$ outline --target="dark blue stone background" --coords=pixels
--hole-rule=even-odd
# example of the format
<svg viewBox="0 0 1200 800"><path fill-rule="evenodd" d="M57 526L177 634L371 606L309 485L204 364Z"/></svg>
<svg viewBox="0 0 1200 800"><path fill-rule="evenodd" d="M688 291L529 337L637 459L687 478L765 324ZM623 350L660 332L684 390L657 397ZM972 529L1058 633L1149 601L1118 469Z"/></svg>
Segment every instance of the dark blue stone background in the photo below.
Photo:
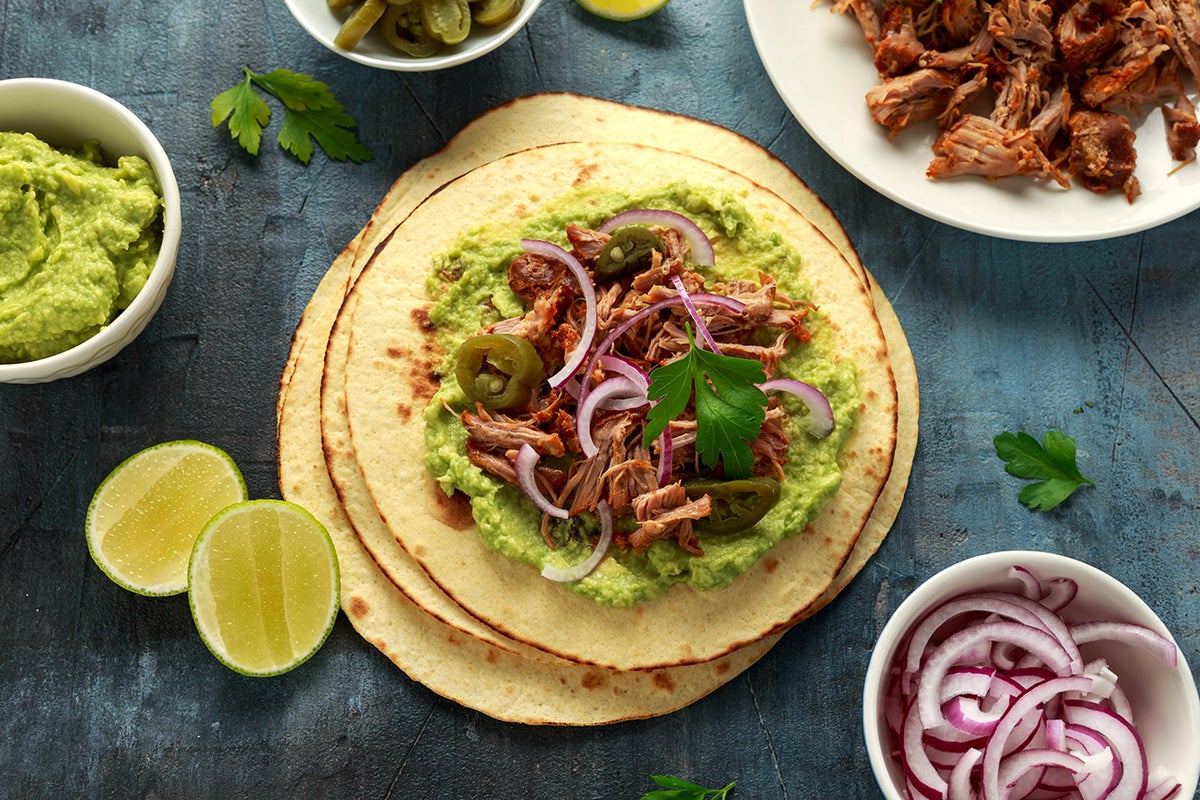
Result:
<svg viewBox="0 0 1200 800"><path fill-rule="evenodd" d="M917 216L861 185L819 149L790 115L759 64L740 3L730 0L679 0L644 22L622 25L591 18L571 0L547 0L524 32L477 62L438 73L390 73L345 61L308 38L279 0L192 2L53 0L0 0L0 78L44 76L84 83L120 99L150 125L171 155L183 197L184 227L175 281L159 314L133 347L85 376L40 386L0 386L0 798L403 798L636 798L651 787L648 775L669 772L718 786L737 779L736 798L811 800L877 797L859 727L861 685L873 640L895 606L926 576L964 557L997 549L1036 548L1071 554L1108 571L1144 595L1173 630L1193 668L1200 662L1199 538L1200 363L1200 218L1195 213L1153 231L1084 245L1022 244L967 233ZM326 647L301 669L274 680L243 679L211 659L193 628L185 597L150 599L129 594L108 581L90 561L82 533L84 511L97 482L124 457L149 444L186 436L226 447L244 469L253 497L276 497L274 419L277 382L299 314L335 253L359 230L394 178L477 115L513 97L543 91L571 91L683 113L720 123L768 147L808 182L838 214L905 324L921 378L921 437L905 506L881 552L833 605L789 633L763 661L713 695L671 716L599 729L540 729L501 724L414 685L340 619ZM240 78L242 64L261 72L280 66L317 75L343 100L377 159L365 165L334 163L318 153L306 169L266 140L260 158L246 156L209 123L208 101ZM1001 430L1062 428L1078 440L1081 468L1098 483L1052 514L1030 513L1015 500L1021 482L1006 475L991 446Z"/></svg>

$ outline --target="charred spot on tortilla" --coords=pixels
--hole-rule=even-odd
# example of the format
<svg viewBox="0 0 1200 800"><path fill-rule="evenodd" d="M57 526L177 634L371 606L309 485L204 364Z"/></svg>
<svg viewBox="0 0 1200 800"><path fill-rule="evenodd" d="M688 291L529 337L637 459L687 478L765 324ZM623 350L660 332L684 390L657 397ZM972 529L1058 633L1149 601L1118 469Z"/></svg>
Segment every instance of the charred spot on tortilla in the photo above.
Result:
<svg viewBox="0 0 1200 800"><path fill-rule="evenodd" d="M592 690L601 688L607 684L605 676L598 672L589 670L584 672L580 679L580 685L585 689Z"/></svg>
<svg viewBox="0 0 1200 800"><path fill-rule="evenodd" d="M432 332L436 326L429 320L429 308L428 306L417 308L412 311L412 317L416 322L419 329L427 333Z"/></svg>
<svg viewBox="0 0 1200 800"><path fill-rule="evenodd" d="M359 595L355 594L350 597L347 610L350 615L357 618L362 618L367 616L370 611L370 607L368 601Z"/></svg>
<svg viewBox="0 0 1200 800"><path fill-rule="evenodd" d="M675 689L675 684L670 674L664 671L654 671L652 679L655 686L667 692L673 692Z"/></svg>

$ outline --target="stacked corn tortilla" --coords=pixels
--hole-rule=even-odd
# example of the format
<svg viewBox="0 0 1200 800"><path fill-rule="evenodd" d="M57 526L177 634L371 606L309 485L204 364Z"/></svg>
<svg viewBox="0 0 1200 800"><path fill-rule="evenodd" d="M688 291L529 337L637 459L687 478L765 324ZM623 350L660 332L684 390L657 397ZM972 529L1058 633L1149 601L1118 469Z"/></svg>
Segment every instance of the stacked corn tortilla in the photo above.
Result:
<svg viewBox="0 0 1200 800"><path fill-rule="evenodd" d="M448 146L402 175L355 240L340 254L314 293L296 332L279 393L279 468L282 495L314 512L334 537L342 570L343 609L357 630L410 676L435 692L498 719L534 724L601 724L668 713L704 696L757 661L787 628L829 603L873 555L895 518L905 490L917 435L917 384L912 358L895 315L830 211L799 179L765 150L728 130L689 118L574 95L556 94L525 97L495 109L466 127ZM604 607L543 580L534 570L486 550L475 533L468 509L444 497L424 472L422 407L429 397L428 372L442 359L421 324L425 281L434 257L461 235L449 219L471 228L472 215L491 214L519 183L521 197L554 199L554 187L587 180L628 190L630 180L659 186L681 175L701 185L718 185L743 193L752 214L766 219L804 254L818 303L841 330L858 370L864 409L844 453L842 488L813 525L782 543L726 590L701 593L679 585L658 599L627 609Z"/></svg>

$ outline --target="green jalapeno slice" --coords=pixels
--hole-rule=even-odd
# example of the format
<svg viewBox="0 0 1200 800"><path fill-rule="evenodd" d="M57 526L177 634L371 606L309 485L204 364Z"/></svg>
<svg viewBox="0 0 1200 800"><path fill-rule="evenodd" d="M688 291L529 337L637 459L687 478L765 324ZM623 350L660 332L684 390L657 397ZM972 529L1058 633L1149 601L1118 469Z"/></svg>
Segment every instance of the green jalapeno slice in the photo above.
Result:
<svg viewBox="0 0 1200 800"><path fill-rule="evenodd" d="M487 27L493 27L508 21L516 14L519 7L517 0L479 0L472 5L472 21Z"/></svg>
<svg viewBox="0 0 1200 800"><path fill-rule="evenodd" d="M543 378L543 363L535 349L526 339L510 334L484 334L467 339L459 348L455 373L459 384L470 400L480 403L487 410L499 410L519 408L528 404L535 388Z"/></svg>
<svg viewBox="0 0 1200 800"><path fill-rule="evenodd" d="M613 281L645 269L651 265L652 254L656 249L660 254L665 252L665 247L661 239L647 228L639 226L624 226L615 231L598 256L594 271L597 280Z"/></svg>
<svg viewBox="0 0 1200 800"><path fill-rule="evenodd" d="M780 498L780 483L774 479L762 477L727 481L709 478L696 478L684 482L684 489L691 500L707 494L711 498L712 509L709 517L696 521L695 528L700 532L718 534L732 533L747 529L761 520Z"/></svg>

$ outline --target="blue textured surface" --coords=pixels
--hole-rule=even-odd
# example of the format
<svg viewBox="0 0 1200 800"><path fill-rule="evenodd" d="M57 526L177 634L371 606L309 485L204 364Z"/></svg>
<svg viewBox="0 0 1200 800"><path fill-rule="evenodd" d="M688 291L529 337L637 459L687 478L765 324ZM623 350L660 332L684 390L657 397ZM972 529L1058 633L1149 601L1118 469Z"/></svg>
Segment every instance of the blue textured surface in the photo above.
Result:
<svg viewBox="0 0 1200 800"><path fill-rule="evenodd" d="M50 76L91 85L130 106L162 140L174 163L185 207L177 277L159 314L139 340L108 364L81 377L42 386L0 387L0 797L502 797L636 798L651 787L648 775L668 772L718 786L737 779L736 798L877 798L859 728L860 688L873 640L890 612L924 577L966 556L1009 547L1053 550L1087 560L1141 592L1173 631L1193 666L1200 662L1199 425L1200 218L1195 214L1143 234L1090 244L1036 245L990 239L928 221L864 188L817 147L788 113L758 62L740 3L729 0L679 0L649 19L624 26L591 18L571 0L547 0L527 29L499 50L471 64L432 74L377 72L341 59L306 36L280 2L120 3L8 0L0 3L0 77ZM252 497L277 496L274 427L277 382L300 311L332 258L358 230L396 176L494 104L538 91L571 91L687 114L722 124L770 148L814 188L838 215L905 324L921 377L922 431L908 496L892 534L858 579L828 609L793 631L759 664L702 702L663 718L598 729L531 729L499 723L434 696L396 670L341 619L326 647L303 668L276 680L243 679L211 659L193 628L185 598L149 599L128 594L105 579L88 556L82 533L83 512L96 484L124 455L170 438L202 438L227 449L245 470ZM257 160L240 152L208 122L210 98L238 80L243 63L260 72L282 66L315 74L345 103L377 159L365 165L335 163L318 154L306 169L267 143ZM1097 483L1052 514L1029 513L991 447L1000 430L1041 431L1060 427L1078 440L1081 468Z"/></svg>

